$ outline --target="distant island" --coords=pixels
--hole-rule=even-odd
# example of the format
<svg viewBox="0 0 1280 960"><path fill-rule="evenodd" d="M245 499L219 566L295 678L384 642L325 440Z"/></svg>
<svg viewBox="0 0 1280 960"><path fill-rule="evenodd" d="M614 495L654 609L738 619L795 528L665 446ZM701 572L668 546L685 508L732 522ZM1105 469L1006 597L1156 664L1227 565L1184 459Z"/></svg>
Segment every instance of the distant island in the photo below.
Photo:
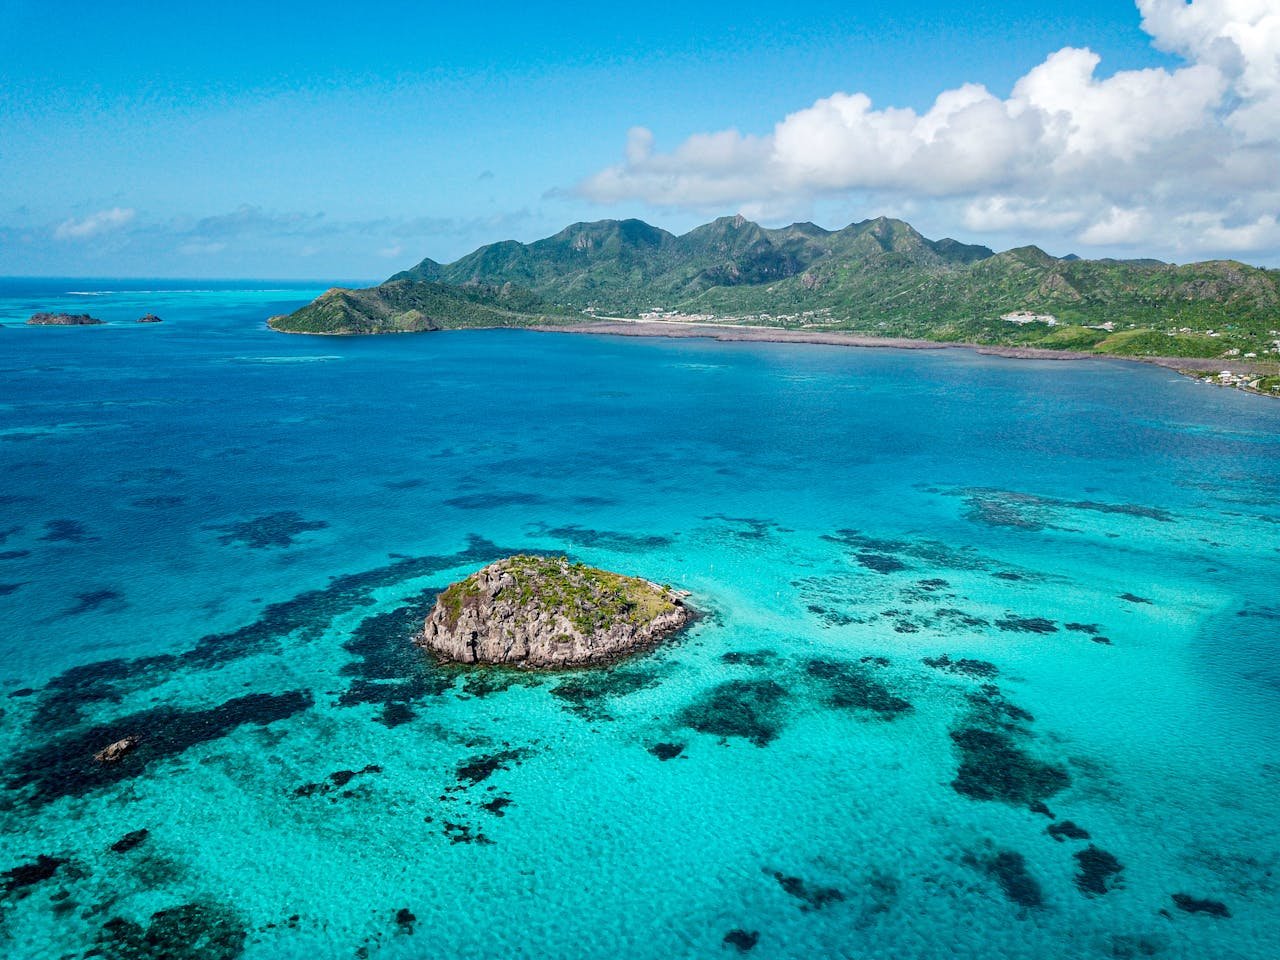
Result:
<svg viewBox="0 0 1280 960"><path fill-rule="evenodd" d="M268 321L279 332L321 334L374 334L482 327L510 327L665 335L684 324L770 331L787 340L794 333L886 339L984 346L1021 355L1098 355L1151 360L1217 374L1224 369L1261 391L1280 390L1280 272L1226 260L1178 265L1147 259L1122 260L1055 257L1032 245L998 253L986 247L949 239L929 240L903 221L880 217L830 232L808 222L768 230L739 216L723 217L679 237L638 220L581 222L534 244L500 241L446 265L428 259L370 289L332 289L298 311ZM625 330L609 329L622 321L633 325Z"/></svg>
<svg viewBox="0 0 1280 960"><path fill-rule="evenodd" d="M27 322L28 325L63 326L75 326L100 325L105 322L86 314L76 314L45 312L39 312L32 315Z"/></svg>
<svg viewBox="0 0 1280 960"><path fill-rule="evenodd" d="M602 664L648 648L687 625L693 615L676 591L644 580L570 562L567 558L518 555L495 562L443 590L415 642L444 661L467 664L499 664L527 668L554 668Z"/></svg>

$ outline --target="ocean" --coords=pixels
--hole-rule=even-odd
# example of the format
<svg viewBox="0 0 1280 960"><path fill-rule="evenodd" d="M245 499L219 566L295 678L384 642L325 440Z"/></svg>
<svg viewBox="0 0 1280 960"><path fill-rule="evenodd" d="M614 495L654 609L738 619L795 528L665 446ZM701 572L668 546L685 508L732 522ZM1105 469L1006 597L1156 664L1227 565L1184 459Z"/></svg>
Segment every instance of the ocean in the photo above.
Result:
<svg viewBox="0 0 1280 960"><path fill-rule="evenodd" d="M1276 958L1280 940L1280 404L1135 363L1015 361L962 351L911 351L482 331L362 338L280 336L264 323L320 294L325 284L6 279L0 286L0 948L7 958L699 958ZM662 648L609 669L550 674L440 668L409 642L440 588L504 554L549 551L688 590L700 620ZM35 310L89 311L104 327L26 328ZM95 763L95 751L127 735L139 745L118 764Z"/></svg>

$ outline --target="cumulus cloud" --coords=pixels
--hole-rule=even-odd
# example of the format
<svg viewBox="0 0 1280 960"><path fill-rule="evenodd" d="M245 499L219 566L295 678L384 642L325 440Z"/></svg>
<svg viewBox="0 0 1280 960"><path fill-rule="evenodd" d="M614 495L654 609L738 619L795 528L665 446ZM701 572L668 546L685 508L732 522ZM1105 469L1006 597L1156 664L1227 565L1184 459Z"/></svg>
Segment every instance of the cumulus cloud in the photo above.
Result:
<svg viewBox="0 0 1280 960"><path fill-rule="evenodd" d="M124 227L135 218L135 210L126 208L115 207L101 210L81 219L68 219L59 224L54 230L54 237L59 240L83 240Z"/></svg>
<svg viewBox="0 0 1280 960"><path fill-rule="evenodd" d="M876 106L866 94L837 92L785 117L767 135L751 136L733 130L696 134L666 153L657 149L652 131L636 127L628 133L624 163L600 171L578 185L579 194L601 203L639 200L661 207L716 209L728 205L795 210L824 197L862 197L872 205L901 205L902 198L925 198L973 231L1050 231L1086 245L1156 245L1167 250L1277 250L1274 213L1280 205L1280 6L1272 0L1137 0L1142 26L1156 47L1182 59L1178 66L1100 74L1100 56L1085 47L1059 49L1018 80L1005 98L976 83L941 92L926 111Z"/></svg>

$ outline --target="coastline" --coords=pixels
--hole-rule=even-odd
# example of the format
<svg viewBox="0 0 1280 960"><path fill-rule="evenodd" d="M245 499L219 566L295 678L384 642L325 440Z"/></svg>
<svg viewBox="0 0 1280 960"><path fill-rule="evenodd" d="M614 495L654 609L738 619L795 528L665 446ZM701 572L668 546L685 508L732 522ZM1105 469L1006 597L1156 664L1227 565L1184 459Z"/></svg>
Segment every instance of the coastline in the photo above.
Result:
<svg viewBox="0 0 1280 960"><path fill-rule="evenodd" d="M1228 371L1234 375L1270 376L1280 370L1280 365L1229 358L1198 358L1151 356L1130 356L962 342L943 342L909 338L873 336L835 331L815 331L720 323L609 318L605 320L560 326L541 325L524 328L543 333L709 339L724 342L757 342L802 343L870 348L917 350L965 349L979 354L1006 358L1063 361L1090 360L1117 360L1157 365L1203 383L1204 374ZM1238 383L1212 383L1279 400L1275 393L1253 389Z"/></svg>

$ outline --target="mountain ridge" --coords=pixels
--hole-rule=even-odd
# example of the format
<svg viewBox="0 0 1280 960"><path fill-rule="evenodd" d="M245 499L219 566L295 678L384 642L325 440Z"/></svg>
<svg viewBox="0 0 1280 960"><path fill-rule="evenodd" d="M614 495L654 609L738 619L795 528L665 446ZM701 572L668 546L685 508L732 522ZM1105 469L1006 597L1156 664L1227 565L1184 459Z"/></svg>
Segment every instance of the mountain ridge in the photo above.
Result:
<svg viewBox="0 0 1280 960"><path fill-rule="evenodd" d="M1280 273L1227 259L1180 265L1147 259L1055 257L1034 244L1000 251L950 238L928 240L906 221L880 216L830 231L808 221L769 229L740 215L721 217L679 235L636 219L578 222L533 243L499 240L445 265L428 258L367 290L329 292L291 316L271 318L272 328L288 332L337 333L403 332L477 326L527 326L584 322L598 316L695 317L705 321L855 332L873 335L1134 355L1280 358Z"/></svg>

